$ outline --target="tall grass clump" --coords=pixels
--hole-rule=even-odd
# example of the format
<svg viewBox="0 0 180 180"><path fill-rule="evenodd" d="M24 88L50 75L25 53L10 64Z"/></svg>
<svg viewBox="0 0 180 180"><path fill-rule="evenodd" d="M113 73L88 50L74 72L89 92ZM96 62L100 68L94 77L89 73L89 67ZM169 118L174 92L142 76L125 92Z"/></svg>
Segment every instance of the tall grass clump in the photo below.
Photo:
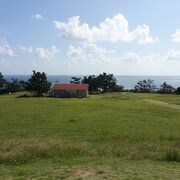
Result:
<svg viewBox="0 0 180 180"><path fill-rule="evenodd" d="M177 149L175 145L175 143L174 143L168 147L165 152L165 160L171 162L169 161L180 162L180 156Z"/></svg>
<svg viewBox="0 0 180 180"><path fill-rule="evenodd" d="M82 142L64 141L60 140L44 139L35 139L27 140L21 139L23 140L12 140L0 141L0 164L5 164L9 165L18 164L22 164L33 161L43 159L47 159L52 158L50 159L62 158L66 159L74 157L82 157L86 155L90 155L91 154L89 144Z"/></svg>

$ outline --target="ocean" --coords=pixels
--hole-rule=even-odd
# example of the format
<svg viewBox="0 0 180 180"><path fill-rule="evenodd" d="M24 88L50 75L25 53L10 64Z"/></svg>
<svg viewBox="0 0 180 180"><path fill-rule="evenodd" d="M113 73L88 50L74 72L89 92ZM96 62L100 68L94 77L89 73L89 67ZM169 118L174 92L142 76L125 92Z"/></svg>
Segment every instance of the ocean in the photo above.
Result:
<svg viewBox="0 0 180 180"><path fill-rule="evenodd" d="M180 76L115 76L116 80L117 80L117 84L122 85L126 88L124 89L130 89L134 88L135 84L139 81L145 79L149 79L147 78L154 80L154 84L158 87L164 82L166 81L166 82L174 87L180 87ZM57 83L69 83L71 79L72 76L66 75L48 75L47 77L48 79L52 84ZM4 76L8 81L12 79L10 78L14 78L20 80L25 80L25 81L29 79L30 77L30 75L4 75ZM80 75L78 76L75 77L85 77Z"/></svg>

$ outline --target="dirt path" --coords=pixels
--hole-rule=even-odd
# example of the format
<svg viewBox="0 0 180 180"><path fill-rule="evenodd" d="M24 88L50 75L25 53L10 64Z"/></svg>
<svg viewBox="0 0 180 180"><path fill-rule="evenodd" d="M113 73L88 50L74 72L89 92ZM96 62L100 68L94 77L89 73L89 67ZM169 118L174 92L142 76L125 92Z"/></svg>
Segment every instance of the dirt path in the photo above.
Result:
<svg viewBox="0 0 180 180"><path fill-rule="evenodd" d="M143 99L143 100L152 104L160 105L161 106L170 108L175 109L176 109L180 110L180 105L172 104L158 100L152 99Z"/></svg>

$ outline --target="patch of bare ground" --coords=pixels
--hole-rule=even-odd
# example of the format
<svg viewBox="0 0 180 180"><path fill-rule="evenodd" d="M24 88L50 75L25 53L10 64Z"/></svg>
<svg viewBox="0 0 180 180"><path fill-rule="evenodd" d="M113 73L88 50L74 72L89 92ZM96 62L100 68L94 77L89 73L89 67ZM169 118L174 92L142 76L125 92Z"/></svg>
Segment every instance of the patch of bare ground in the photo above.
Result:
<svg viewBox="0 0 180 180"><path fill-rule="evenodd" d="M75 178L76 179L99 179L104 178L106 177L107 179L107 174L108 176L109 172L112 172L111 168L108 166L74 166L73 168L72 166L72 171L71 176Z"/></svg>

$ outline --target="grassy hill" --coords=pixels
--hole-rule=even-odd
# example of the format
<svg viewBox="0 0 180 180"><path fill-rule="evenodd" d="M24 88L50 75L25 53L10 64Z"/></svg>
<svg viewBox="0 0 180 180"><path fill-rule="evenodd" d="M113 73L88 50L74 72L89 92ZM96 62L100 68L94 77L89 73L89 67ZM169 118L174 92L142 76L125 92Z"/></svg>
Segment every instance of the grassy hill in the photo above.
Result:
<svg viewBox="0 0 180 180"><path fill-rule="evenodd" d="M4 95L0 97L0 179L21 178L63 179L140 179L180 179L180 96L175 95L142 94L124 93L107 93L109 94L94 95L84 99L66 99L44 98L20 98L20 94Z"/></svg>

